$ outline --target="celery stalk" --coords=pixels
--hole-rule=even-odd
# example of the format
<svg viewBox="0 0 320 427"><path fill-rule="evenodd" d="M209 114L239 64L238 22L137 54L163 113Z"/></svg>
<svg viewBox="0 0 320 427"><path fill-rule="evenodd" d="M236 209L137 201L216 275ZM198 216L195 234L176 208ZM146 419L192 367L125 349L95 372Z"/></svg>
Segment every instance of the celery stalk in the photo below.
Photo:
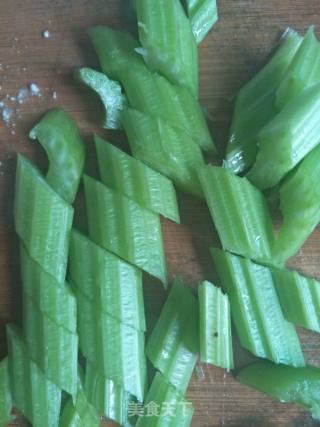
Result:
<svg viewBox="0 0 320 427"><path fill-rule="evenodd" d="M200 44L218 20L217 0L186 0L186 5L188 14L191 24L192 30L198 44Z"/></svg>
<svg viewBox="0 0 320 427"><path fill-rule="evenodd" d="M7 357L0 362L0 426L3 427L10 423L13 418L11 414L12 408L12 397L10 387L10 383L8 367L8 362Z"/></svg>

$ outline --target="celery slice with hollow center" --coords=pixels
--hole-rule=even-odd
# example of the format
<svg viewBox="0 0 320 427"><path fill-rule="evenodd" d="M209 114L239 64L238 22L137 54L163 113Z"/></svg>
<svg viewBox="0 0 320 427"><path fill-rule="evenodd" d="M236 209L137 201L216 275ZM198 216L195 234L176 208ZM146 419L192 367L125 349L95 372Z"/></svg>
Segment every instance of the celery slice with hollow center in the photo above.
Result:
<svg viewBox="0 0 320 427"><path fill-rule="evenodd" d="M200 44L218 20L217 0L186 0L187 11L191 24L192 30L198 44Z"/></svg>
<svg viewBox="0 0 320 427"><path fill-rule="evenodd" d="M11 414L12 408L12 397L10 387L10 383L8 367L8 359L6 358L0 362L0 426L3 427L10 423L13 418Z"/></svg>

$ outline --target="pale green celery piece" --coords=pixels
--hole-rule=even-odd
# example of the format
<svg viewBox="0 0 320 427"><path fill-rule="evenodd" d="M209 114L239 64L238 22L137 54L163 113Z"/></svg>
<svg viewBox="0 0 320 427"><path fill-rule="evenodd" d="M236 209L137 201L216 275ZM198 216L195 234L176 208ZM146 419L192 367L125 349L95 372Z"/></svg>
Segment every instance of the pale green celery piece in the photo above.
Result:
<svg viewBox="0 0 320 427"><path fill-rule="evenodd" d="M295 324L314 331L316 332L320 332L320 283L314 279L305 277L294 271L285 270L274 268L271 271L283 312L287 320Z"/></svg>
<svg viewBox="0 0 320 427"><path fill-rule="evenodd" d="M11 414L12 408L12 397L11 393L8 366L8 362L7 357L0 362L0 426L3 427L10 423L13 419Z"/></svg>
<svg viewBox="0 0 320 427"><path fill-rule="evenodd" d="M42 269L54 277L57 282L61 284L65 284L65 279L68 255L69 235L71 229L73 216L73 209L50 187L41 174L27 159L18 154L16 181L15 204L15 228L18 235L22 241L30 257L40 265Z"/></svg>
<svg viewBox="0 0 320 427"><path fill-rule="evenodd" d="M160 214L178 223L180 222L179 212L175 190L171 180L152 169L143 163L136 159L99 137L94 137L101 179L104 184L130 198L143 207Z"/></svg>
<svg viewBox="0 0 320 427"><path fill-rule="evenodd" d="M104 74L89 68L81 68L75 72L75 79L93 91L100 98L104 111L104 115L102 123L102 127L106 129L121 129L121 111L126 108L127 102L125 97L122 93L121 87L119 83L111 80Z"/></svg>
<svg viewBox="0 0 320 427"><path fill-rule="evenodd" d="M70 247L70 251L69 272L72 283L94 304L97 310L102 311L114 318L127 325L142 331L146 329L141 271L127 262L98 246L88 238L74 229L71 234Z"/></svg>
<svg viewBox="0 0 320 427"><path fill-rule="evenodd" d="M7 325L8 353L8 365L12 397L14 406L23 414L34 427L42 427L47 426L54 427L58 427L61 402L61 390L52 382L48 380L40 369L28 356L28 350L23 340L21 333L18 328L13 325Z"/></svg>
<svg viewBox="0 0 320 427"><path fill-rule="evenodd" d="M94 242L161 280L165 287L167 283L167 273L160 220L159 215L149 210L143 208L132 200L89 177L85 176L84 181L87 215L88 215L89 235Z"/></svg>
<svg viewBox="0 0 320 427"><path fill-rule="evenodd" d="M283 182L280 187L280 207L282 215L282 222L278 236L276 240L272 251L274 259L280 263L284 262L298 251L305 241L313 231L320 221L320 146L318 145L302 160Z"/></svg>
<svg viewBox="0 0 320 427"><path fill-rule="evenodd" d="M123 388L113 381L108 379L96 369L92 363L87 362L86 368L85 385L85 392L89 401L97 409L100 414L124 427L133 427L136 422L133 409L139 404L129 393L124 391Z"/></svg>
<svg viewBox="0 0 320 427"><path fill-rule="evenodd" d="M173 285L167 300L163 308L157 323L153 330L146 348L146 353L151 362L163 375L169 383L182 393L186 391L195 365L198 357L199 349L199 339L198 302L189 290L177 279Z"/></svg>
<svg viewBox="0 0 320 427"><path fill-rule="evenodd" d="M303 40L279 86L276 96L276 103L279 110L281 109L296 96L308 87L320 82L320 44L314 33L314 27L310 27Z"/></svg>
<svg viewBox="0 0 320 427"><path fill-rule="evenodd" d="M282 402L295 403L299 404L310 410L313 418L320 420L320 371L318 367L308 366L301 368L295 368L284 365L276 365L266 361L262 361L250 365L242 369L237 377L239 381L277 399Z"/></svg>
<svg viewBox="0 0 320 427"><path fill-rule="evenodd" d="M181 191L200 197L203 197L196 170L205 164L200 148L194 142L188 134L182 130L170 126L163 120L159 118L155 119L136 110L128 109L123 112L123 123L133 155L144 163L171 179Z"/></svg>
<svg viewBox="0 0 320 427"><path fill-rule="evenodd" d="M218 20L218 15L217 0L186 0L186 5L188 14L191 24L192 30L198 44L200 44Z"/></svg>
<svg viewBox="0 0 320 427"><path fill-rule="evenodd" d="M285 320L277 294L270 269L254 263L250 260L233 255L218 249L212 249L213 258L223 288L228 294L230 301L232 318L242 346L258 357L266 358L276 363L281 363L297 367L305 365L304 359L298 336L293 325Z"/></svg>
<svg viewBox="0 0 320 427"><path fill-rule="evenodd" d="M76 395L77 385L78 336L77 335L58 325L50 319L38 309L34 302L25 294L23 296L23 328L24 336L30 357L39 367L47 378L54 383L61 389L74 396Z"/></svg>
<svg viewBox="0 0 320 427"><path fill-rule="evenodd" d="M198 96L198 54L196 41L192 31L191 25L179 0L160 0L156 1L152 0L137 0L136 3L139 37L141 43L144 49L141 52L146 62L150 68L162 74L174 84L184 86L196 97Z"/></svg>
<svg viewBox="0 0 320 427"><path fill-rule="evenodd" d="M167 382L164 376L160 373L156 373L147 395L143 410L143 416L139 416L136 427L190 427L194 411L192 403L186 400L184 396L177 391L172 385Z"/></svg>
<svg viewBox="0 0 320 427"><path fill-rule="evenodd" d="M289 102L281 112L261 130L258 136L258 140L259 148L255 164L249 172L247 176L255 186L261 189L269 188L274 186L308 154L320 141L320 83L319 83L308 88Z"/></svg>
<svg viewBox="0 0 320 427"><path fill-rule="evenodd" d="M221 290L208 281L205 281L200 284L199 291L200 335L200 355L202 363L209 363L229 370L234 368L233 357L231 326L230 303L227 295L223 294Z"/></svg>
<svg viewBox="0 0 320 427"><path fill-rule="evenodd" d="M278 112L275 102L276 91L302 41L302 37L292 29L288 29L283 36L280 46L269 62L244 86L240 90L237 96L233 115L226 156L225 165L227 168L235 173L240 173L252 166L255 160L258 148L257 143L257 136L260 131L269 121L275 117Z"/></svg>
<svg viewBox="0 0 320 427"><path fill-rule="evenodd" d="M274 239L274 232L271 217L263 194L257 189L245 178L238 177L222 167L208 166L198 169L199 177L212 218L219 235L223 248L231 252L265 263L271 263L271 249Z"/></svg>

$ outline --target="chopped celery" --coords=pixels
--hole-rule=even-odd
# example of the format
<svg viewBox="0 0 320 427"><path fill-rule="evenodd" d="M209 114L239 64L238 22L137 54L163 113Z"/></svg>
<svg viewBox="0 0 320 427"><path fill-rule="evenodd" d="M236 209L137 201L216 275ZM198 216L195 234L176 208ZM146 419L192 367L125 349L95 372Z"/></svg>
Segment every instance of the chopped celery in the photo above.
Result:
<svg viewBox="0 0 320 427"><path fill-rule="evenodd" d="M72 203L75 197L83 171L85 156L85 148L77 123L61 109L53 109L48 112L39 123L31 131L29 135L31 139L37 139L46 151L49 161L49 167L46 179L51 188L69 203Z"/></svg>
<svg viewBox="0 0 320 427"><path fill-rule="evenodd" d="M74 285L95 305L96 309L102 311L127 325L142 331L146 330L145 319L141 271L109 252L98 246L89 239L75 230L71 232L69 274Z"/></svg>
<svg viewBox="0 0 320 427"><path fill-rule="evenodd" d="M28 253L45 271L53 276L60 284L64 284L66 271L68 253L69 235L72 226L73 210L46 182L38 170L28 161L22 156L18 154L18 159L16 179L15 208L15 225L16 231L25 246Z"/></svg>
<svg viewBox="0 0 320 427"><path fill-rule="evenodd" d="M269 188L274 186L320 142L320 83L305 90L288 103L281 112L262 129L258 136L258 140L259 148L255 164L249 172L247 176L258 188L264 189Z"/></svg>
<svg viewBox="0 0 320 427"><path fill-rule="evenodd" d="M175 280L169 295L157 323L152 332L146 350L147 355L152 363L176 389L183 393L185 393L197 359L199 350L198 325L198 304L195 298L179 280Z"/></svg>
<svg viewBox="0 0 320 427"><path fill-rule="evenodd" d="M171 181L166 177L160 174L138 160L130 156L116 147L105 141L97 136L95 136L95 142L100 174L103 183L113 189L119 191L139 204L143 207L160 214L176 222L180 223L179 213L175 190Z"/></svg>
<svg viewBox="0 0 320 427"><path fill-rule="evenodd" d="M270 270L266 267L258 265L247 259L232 255L219 249L213 249L212 253L217 271L224 289L229 294L232 317L242 346L259 357L267 358L275 362L296 366L304 366L304 359L297 334L293 325L284 318Z"/></svg>
<svg viewBox="0 0 320 427"><path fill-rule="evenodd" d="M97 94L100 99L104 109L104 115L102 125L103 128L108 129L121 129L121 119L120 121L121 112L126 106L126 98L122 93L120 84L118 82L110 80L106 75L89 68L82 68L76 71L75 76L76 80L83 84Z"/></svg>
<svg viewBox="0 0 320 427"><path fill-rule="evenodd" d="M284 365L276 365L266 361L262 361L249 365L241 370L237 377L240 381L245 384L284 402L288 402L300 404L311 411L313 418L320 420L320 369L312 366L308 366L301 368L295 368Z"/></svg>
<svg viewBox="0 0 320 427"><path fill-rule="evenodd" d="M139 36L143 48L141 51L143 57L150 68L160 72L175 84L186 87L196 98L198 95L198 57L196 40L192 32L191 25L179 0L137 0L136 4L138 24Z"/></svg>
<svg viewBox="0 0 320 427"><path fill-rule="evenodd" d="M145 404L143 408L143 416L139 417L136 427L190 427L194 411L192 403L187 401L172 385L167 382L164 376L157 372L156 374L147 395Z"/></svg>
<svg viewBox="0 0 320 427"><path fill-rule="evenodd" d="M8 365L11 391L14 405L28 420L34 427L42 427L47 426L54 427L58 427L61 402L61 390L53 383L46 378L38 366L29 358L27 349L19 329L12 325L7 325L8 352Z"/></svg>
<svg viewBox="0 0 320 427"><path fill-rule="evenodd" d="M89 230L89 235L96 243L126 260L161 280L165 286L167 282L167 275L162 236L160 221L159 216L153 212L143 208L125 196L109 188L89 177L85 176L84 181Z"/></svg>
<svg viewBox="0 0 320 427"><path fill-rule="evenodd" d="M291 62L301 43L302 39L298 33L289 28L284 35L280 46L274 55L264 68L253 77L239 92L236 99L235 109L233 115L225 163L227 168L236 173L242 172L250 167L254 163L258 149L257 144L257 136L262 127L266 125L278 112L275 103L276 91Z"/></svg>
<svg viewBox="0 0 320 427"><path fill-rule="evenodd" d="M46 377L60 388L73 396L76 394L77 386L77 369L78 347L78 336L62 327L59 326L45 315L41 313L33 301L24 293L23 300L23 328L24 336L30 357L41 369Z"/></svg>
<svg viewBox="0 0 320 427"><path fill-rule="evenodd" d="M8 367L8 362L7 357L0 362L0 427L4 427L12 421L12 417L11 413L12 409L12 399L10 387L10 383Z"/></svg>
<svg viewBox="0 0 320 427"><path fill-rule="evenodd" d="M320 283L314 279L305 277L294 271L275 269L271 269L279 299L284 315L288 321L311 330L318 332L320 332Z"/></svg>
<svg viewBox="0 0 320 427"><path fill-rule="evenodd" d="M201 152L199 148L187 133L180 129L172 127L160 118L156 119L132 109L126 109L123 114L123 124L128 137L130 146L134 156L159 172L168 177L174 182L179 189L201 197L202 194L196 171L197 167L205 165Z"/></svg>
<svg viewBox="0 0 320 427"><path fill-rule="evenodd" d="M199 170L199 176L202 186L211 214L213 220L218 232L223 248L240 255L263 262L270 262L271 256L271 249L274 239L273 227L271 217L263 194L257 189L245 178L241 178L233 174L224 168L212 166L207 166Z"/></svg>
<svg viewBox="0 0 320 427"><path fill-rule="evenodd" d="M199 287L199 302L200 324L200 354L202 363L209 363L229 370L233 368L233 354L231 328L230 307L228 296L223 294L221 290L209 282L204 280Z"/></svg>
<svg viewBox="0 0 320 427"><path fill-rule="evenodd" d="M187 11L191 24L192 30L198 44L200 44L218 20L217 0L186 0Z"/></svg>

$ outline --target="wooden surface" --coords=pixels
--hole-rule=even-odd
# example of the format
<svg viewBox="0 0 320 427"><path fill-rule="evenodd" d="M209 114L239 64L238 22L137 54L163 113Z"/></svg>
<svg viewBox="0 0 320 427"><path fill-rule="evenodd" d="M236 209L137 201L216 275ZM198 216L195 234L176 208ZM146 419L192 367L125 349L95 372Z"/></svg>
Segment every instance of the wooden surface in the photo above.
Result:
<svg viewBox="0 0 320 427"><path fill-rule="evenodd" d="M29 141L27 135L30 128L48 108L59 105L71 113L78 121L91 149L90 135L96 128L99 111L94 99L85 94L74 85L72 78L72 68L84 65L96 66L96 60L86 36L85 29L92 24L107 24L118 28L135 29L134 24L126 10L126 0L0 0L0 101L8 95L15 96L18 90L32 82L41 87L42 97L29 97L21 106L15 101L7 100L14 113L11 126L7 127L0 121L0 347L1 358L6 354L5 323L11 321L20 322L21 314L19 272L17 241L13 228L12 205L14 190L15 154L20 151L44 167L45 163L43 154L36 143ZM201 103L211 111L214 133L221 147L225 142L232 109L232 100L239 87L261 67L274 47L280 35L288 25L304 32L309 24L320 24L320 0L220 0L220 21L200 47ZM304 412L296 406L277 403L259 393L237 383L232 375L219 369L198 366L187 395L196 406L193 427L248 427L252 426L269 427L297 427L318 425ZM186 197L180 197L182 224L178 226L168 221L163 221L166 252L170 276L180 275L193 285L204 278L213 280L215 276L207 247L217 241L206 207ZM320 231L316 230L303 249L291 264L301 271L320 278ZM299 331L305 356L309 363L320 365L320 335ZM158 284L149 283L146 278L146 304L151 327L164 297ZM244 364L248 357L245 352L239 352L237 365ZM116 142L119 135L99 131ZM51 36L46 40L42 35L43 30L49 30ZM25 425L19 417L15 425ZM56 90L58 98L54 100L52 95Z"/></svg>

